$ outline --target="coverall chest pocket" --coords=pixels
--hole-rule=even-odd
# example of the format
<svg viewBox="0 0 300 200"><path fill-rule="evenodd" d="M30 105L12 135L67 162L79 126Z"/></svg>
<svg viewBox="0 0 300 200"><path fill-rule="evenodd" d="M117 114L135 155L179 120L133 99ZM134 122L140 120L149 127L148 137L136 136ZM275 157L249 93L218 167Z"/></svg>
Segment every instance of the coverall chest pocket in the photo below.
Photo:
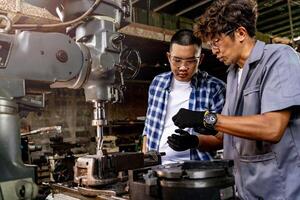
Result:
<svg viewBox="0 0 300 200"><path fill-rule="evenodd" d="M246 197L245 199L250 200L256 199L271 200L284 200L284 188L283 184L284 182L277 163L276 158L276 154L273 152L271 152L266 154L253 156L240 156L240 165L242 180L244 188L244 193Z"/></svg>
<svg viewBox="0 0 300 200"><path fill-rule="evenodd" d="M242 101L241 101L243 105L242 108L243 108L242 113L243 115L247 115L260 114L261 109L260 92L260 85L256 85L254 86L249 87L245 89L244 88L243 94Z"/></svg>

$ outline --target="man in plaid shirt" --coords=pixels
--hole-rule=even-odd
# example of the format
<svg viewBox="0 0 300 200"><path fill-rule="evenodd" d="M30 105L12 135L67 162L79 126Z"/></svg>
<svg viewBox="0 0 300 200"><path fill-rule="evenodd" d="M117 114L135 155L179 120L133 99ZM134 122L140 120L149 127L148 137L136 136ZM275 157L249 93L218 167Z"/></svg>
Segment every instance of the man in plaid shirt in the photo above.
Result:
<svg viewBox="0 0 300 200"><path fill-rule="evenodd" d="M201 111L208 110L219 114L222 110L225 97L225 84L220 80L207 74L206 72L198 70L198 66L202 59L201 48L202 43L200 39L196 38L191 30L184 29L177 31L171 39L170 50L167 54L168 59L171 67L171 71L156 76L152 82L149 89L148 104L147 114L143 134L144 138L143 145L143 152L153 150L167 153L162 158L163 164L175 162L182 160L212 160L212 155L208 152L202 152L195 148L175 151L168 145L168 137L176 132L179 133L178 128L173 123L172 118L180 108L184 108L196 111ZM195 135L199 134L193 129L188 129L188 133Z"/></svg>

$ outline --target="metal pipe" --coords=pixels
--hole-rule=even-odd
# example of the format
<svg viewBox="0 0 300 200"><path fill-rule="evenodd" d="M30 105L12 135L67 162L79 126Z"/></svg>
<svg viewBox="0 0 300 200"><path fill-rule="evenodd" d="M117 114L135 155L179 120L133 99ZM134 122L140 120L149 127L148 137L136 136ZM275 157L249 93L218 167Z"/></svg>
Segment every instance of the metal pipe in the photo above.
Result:
<svg viewBox="0 0 300 200"><path fill-rule="evenodd" d="M286 1L288 2L288 7L289 17L290 25L291 35L292 45L294 48L294 37L293 22L291 10L291 7L290 0Z"/></svg>
<svg viewBox="0 0 300 200"><path fill-rule="evenodd" d="M151 8L151 0L147 0L147 22L148 26L150 23L150 19L151 15L150 16Z"/></svg>
<svg viewBox="0 0 300 200"><path fill-rule="evenodd" d="M79 17L73 20L56 24L44 24L40 25L38 24L14 24L13 23L12 28L19 29L30 29L47 28L51 28L64 27L72 25L77 23L89 16L94 10L98 7L102 0L95 0L94 4L82 15Z"/></svg>
<svg viewBox="0 0 300 200"><path fill-rule="evenodd" d="M62 127L60 126L51 126L49 127L44 127L34 130L33 130L29 132L21 133L22 136L32 135L37 134L50 133L48 132L61 133L62 131Z"/></svg>

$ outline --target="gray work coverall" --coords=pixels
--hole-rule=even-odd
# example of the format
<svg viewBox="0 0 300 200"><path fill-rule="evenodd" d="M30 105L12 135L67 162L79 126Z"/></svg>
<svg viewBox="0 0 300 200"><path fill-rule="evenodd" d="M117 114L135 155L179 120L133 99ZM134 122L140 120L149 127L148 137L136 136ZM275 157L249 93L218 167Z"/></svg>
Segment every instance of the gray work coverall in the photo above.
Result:
<svg viewBox="0 0 300 200"><path fill-rule="evenodd" d="M228 70L226 101L222 114L233 116L241 116L261 114L267 112L283 110L289 108L292 112L290 120L282 138L278 143L272 143L264 141L256 141L232 136L224 133L224 159L233 159L235 163L234 172L236 184L240 198L247 200L254 200L258 199L271 200L295 200L300 199L300 108L300 64L299 57L293 49L287 45L273 44L267 45L261 41L257 41L249 57L244 65L239 88L237 86L237 70L235 66L231 66Z"/></svg>

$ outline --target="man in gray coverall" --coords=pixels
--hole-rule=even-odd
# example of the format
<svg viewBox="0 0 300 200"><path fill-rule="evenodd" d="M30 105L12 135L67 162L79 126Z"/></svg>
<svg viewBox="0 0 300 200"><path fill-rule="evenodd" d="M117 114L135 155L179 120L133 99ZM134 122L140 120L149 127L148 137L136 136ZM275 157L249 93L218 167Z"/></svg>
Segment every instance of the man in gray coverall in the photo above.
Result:
<svg viewBox="0 0 300 200"><path fill-rule="evenodd" d="M204 112L191 111L186 109L181 109L173 118L174 124L181 128L191 127L195 128L204 127L220 131L215 135L200 135L196 136L184 134L180 136L174 134L168 138L169 146L175 150L182 151L182 147L195 148L195 140L199 150L216 150L223 142L224 152L224 159L234 159L234 174L239 198L247 200L261 199L268 200L293 200L300 199L300 91L300 62L297 53L290 46L277 44L266 44L255 39L257 12L257 5L255 1L249 0L217 0L211 6L201 17L195 31L204 41L211 45L212 52L216 55L219 60L230 66L228 70L226 99L222 114L215 114L208 111Z"/></svg>

